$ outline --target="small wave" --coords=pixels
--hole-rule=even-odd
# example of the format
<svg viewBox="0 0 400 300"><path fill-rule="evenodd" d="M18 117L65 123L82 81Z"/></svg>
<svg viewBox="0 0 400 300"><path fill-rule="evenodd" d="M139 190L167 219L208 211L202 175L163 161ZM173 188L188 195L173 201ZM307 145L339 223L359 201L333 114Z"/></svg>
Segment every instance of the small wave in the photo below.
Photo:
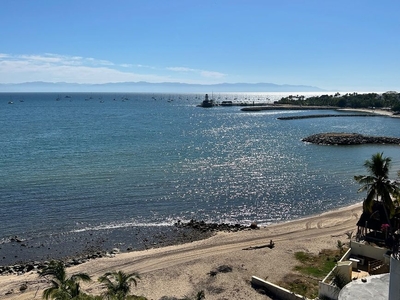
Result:
<svg viewBox="0 0 400 300"><path fill-rule="evenodd" d="M19 237L15 236L13 237L0 238L0 245L3 244L5 244L13 242L24 242L27 240Z"/></svg>
<svg viewBox="0 0 400 300"><path fill-rule="evenodd" d="M0 245L3 244L9 243L10 241L10 239L8 238L1 238L0 241Z"/></svg>
<svg viewBox="0 0 400 300"><path fill-rule="evenodd" d="M148 223L127 222L126 223L116 224L105 224L93 226L87 226L83 228L71 230L70 232L72 233L76 233L88 231L97 231L115 229L134 227L162 227L173 226L174 222L149 223Z"/></svg>

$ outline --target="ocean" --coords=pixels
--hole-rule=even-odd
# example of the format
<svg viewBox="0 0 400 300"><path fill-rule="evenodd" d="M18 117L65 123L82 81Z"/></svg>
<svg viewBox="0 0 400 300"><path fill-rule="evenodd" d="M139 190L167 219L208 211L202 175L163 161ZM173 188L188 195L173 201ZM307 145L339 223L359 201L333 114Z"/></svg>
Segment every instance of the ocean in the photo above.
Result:
<svg viewBox="0 0 400 300"><path fill-rule="evenodd" d="M400 137L400 119L386 117L360 118L354 117L277 120L281 116L333 113L344 114L348 112L324 111L278 111L242 112L238 106L205 108L198 107L205 94L77 93L0 93L0 100L0 216L1 220L0 244L8 244L13 236L28 240L36 238L93 231L98 232L118 228L170 226L179 220L186 221L193 219L209 222L249 224L254 221L263 225L296 219L356 203L366 195L357 193L359 187L352 176L366 173L363 163L378 151L393 159L392 178L400 169L400 147L391 145L323 146L304 143L301 139L312 134L324 132L356 132L361 134ZM218 101L229 100L272 102L293 93L223 93L213 95Z"/></svg>

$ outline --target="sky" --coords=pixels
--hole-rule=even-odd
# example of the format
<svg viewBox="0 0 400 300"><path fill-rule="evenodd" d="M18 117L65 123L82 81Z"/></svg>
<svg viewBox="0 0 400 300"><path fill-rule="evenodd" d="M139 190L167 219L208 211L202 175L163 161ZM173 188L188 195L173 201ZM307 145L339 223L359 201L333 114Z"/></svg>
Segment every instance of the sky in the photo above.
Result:
<svg viewBox="0 0 400 300"><path fill-rule="evenodd" d="M231 83L268 83L313 86L332 91L400 91L400 1L395 0L161 0L0 0L0 83L17 83L38 81L80 83L134 82L141 81L154 82L174 82L204 84Z"/></svg>

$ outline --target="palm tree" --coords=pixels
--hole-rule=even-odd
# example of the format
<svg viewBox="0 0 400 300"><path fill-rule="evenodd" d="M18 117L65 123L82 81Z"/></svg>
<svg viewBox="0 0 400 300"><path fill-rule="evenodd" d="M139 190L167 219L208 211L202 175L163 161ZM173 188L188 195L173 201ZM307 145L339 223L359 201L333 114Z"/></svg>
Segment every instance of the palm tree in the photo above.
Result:
<svg viewBox="0 0 400 300"><path fill-rule="evenodd" d="M135 279L140 279L140 277L137 273L133 273L127 274L122 271L114 272L108 272L99 278L99 282L103 283L107 289L107 290L104 294L108 299L112 299L123 300L131 298L128 294L129 294L131 286L130 286L132 281L136 287L138 281Z"/></svg>
<svg viewBox="0 0 400 300"><path fill-rule="evenodd" d="M397 195L399 191L398 183L389 179L389 173L391 162L391 157L383 157L383 153L377 153L371 156L371 160L366 160L364 164L369 175L362 175L354 176L355 180L362 185L358 192L367 191L367 196L363 203L363 211L372 212L372 208L374 201L379 201L379 198L383 203L388 223L389 224L388 210L391 216L394 213L395 209L392 198L393 195Z"/></svg>
<svg viewBox="0 0 400 300"><path fill-rule="evenodd" d="M52 286L43 291L43 299L54 299L59 300L74 299L78 299L84 295L80 290L79 281L91 281L90 276L85 273L81 273L75 274L68 278L66 272L64 264L60 261L51 261L51 263L41 271L40 275L41 277L48 276L52 276L51 282Z"/></svg>

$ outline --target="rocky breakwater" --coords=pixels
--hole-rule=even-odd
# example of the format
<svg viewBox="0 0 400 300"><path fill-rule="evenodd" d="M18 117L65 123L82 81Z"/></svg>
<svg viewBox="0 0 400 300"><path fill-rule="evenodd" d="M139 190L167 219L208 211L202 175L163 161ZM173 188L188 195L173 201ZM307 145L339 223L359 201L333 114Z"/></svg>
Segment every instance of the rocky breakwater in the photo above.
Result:
<svg viewBox="0 0 400 300"><path fill-rule="evenodd" d="M400 145L400 138L389 137L373 136L367 136L355 133L322 133L316 134L302 139L303 142L307 142L315 144L326 145L349 145L372 144L393 144Z"/></svg>

